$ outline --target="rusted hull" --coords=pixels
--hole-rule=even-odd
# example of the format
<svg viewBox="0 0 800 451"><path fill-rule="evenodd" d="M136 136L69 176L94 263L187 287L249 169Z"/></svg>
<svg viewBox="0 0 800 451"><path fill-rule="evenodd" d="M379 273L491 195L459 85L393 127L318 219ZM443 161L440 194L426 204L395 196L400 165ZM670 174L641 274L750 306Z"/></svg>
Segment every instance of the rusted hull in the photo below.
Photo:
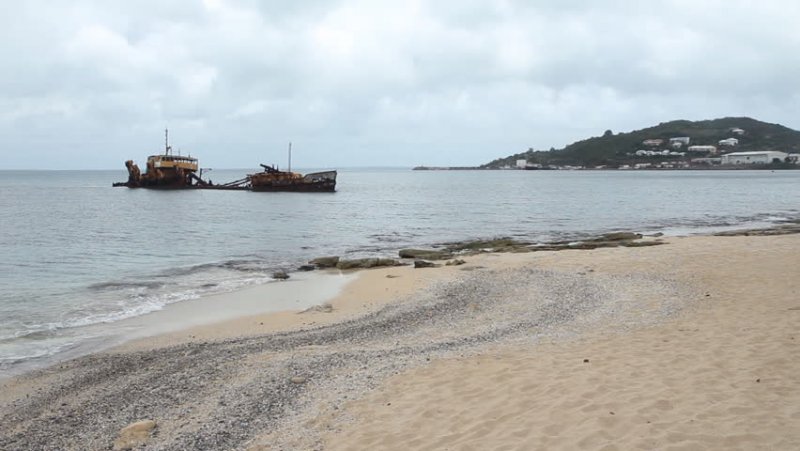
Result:
<svg viewBox="0 0 800 451"><path fill-rule="evenodd" d="M187 189L193 189L201 187L184 181L149 181L141 180L134 183L130 182L121 182L112 184L115 187L141 188L152 189L170 190Z"/></svg>
<svg viewBox="0 0 800 451"><path fill-rule="evenodd" d="M197 189L202 188L201 186L178 184L167 184L139 185L131 185L128 183L122 182L112 184L113 187L127 187L132 189L137 188L151 189L160 190L176 190L193 189Z"/></svg>
<svg viewBox="0 0 800 451"><path fill-rule="evenodd" d="M253 191L266 192L335 192L337 171L327 171L307 174L303 177L298 174L283 172L272 170L268 170L262 173L254 174L249 175L250 184Z"/></svg>
<svg viewBox="0 0 800 451"><path fill-rule="evenodd" d="M252 186L250 190L258 192L335 192L335 183L320 183L316 184L305 184L283 185L285 186L277 185Z"/></svg>

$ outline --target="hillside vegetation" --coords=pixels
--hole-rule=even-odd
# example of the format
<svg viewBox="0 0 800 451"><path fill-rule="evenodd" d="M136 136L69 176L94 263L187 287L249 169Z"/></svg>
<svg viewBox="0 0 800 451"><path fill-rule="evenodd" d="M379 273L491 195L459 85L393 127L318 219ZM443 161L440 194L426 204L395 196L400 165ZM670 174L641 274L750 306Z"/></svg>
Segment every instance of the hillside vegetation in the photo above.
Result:
<svg viewBox="0 0 800 451"><path fill-rule="evenodd" d="M501 158L481 166L485 168L498 168L506 166L514 166L518 159L525 159L531 163L546 165L605 166L614 167L636 161L631 154L640 149L648 149L642 144L645 139L663 139L666 143L670 138L687 136L691 138L691 145L717 145L719 140L735 137L740 141L736 147L719 148L724 152L760 151L775 150L790 153L800 152L800 132L777 124L768 123L745 117L728 117L719 119L699 121L676 120L640 130L615 134L609 130L602 135L575 142L562 149L554 149L547 151L529 149L528 151ZM737 128L745 130L742 135L735 134L730 130Z"/></svg>

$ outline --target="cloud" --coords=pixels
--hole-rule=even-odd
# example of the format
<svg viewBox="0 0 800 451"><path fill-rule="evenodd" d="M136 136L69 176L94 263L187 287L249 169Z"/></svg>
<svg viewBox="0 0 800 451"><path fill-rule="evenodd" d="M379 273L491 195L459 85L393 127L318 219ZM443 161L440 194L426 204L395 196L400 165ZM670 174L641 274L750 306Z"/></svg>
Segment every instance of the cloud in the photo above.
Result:
<svg viewBox="0 0 800 451"><path fill-rule="evenodd" d="M668 0L647 2L412 1L305 1L207 0L200 2L29 1L12 4L0 20L0 121L2 168L89 167L115 168L128 158L141 159L160 147L161 129L169 125L176 145L202 158L205 167L252 167L272 153L281 159L288 140L294 141L299 165L340 167L356 165L476 164L529 148L559 147L610 128L619 132L678 118L697 119L742 114L795 127L800 61L792 57L800 41L795 25L800 17L800 4L786 1L761 2Z"/></svg>

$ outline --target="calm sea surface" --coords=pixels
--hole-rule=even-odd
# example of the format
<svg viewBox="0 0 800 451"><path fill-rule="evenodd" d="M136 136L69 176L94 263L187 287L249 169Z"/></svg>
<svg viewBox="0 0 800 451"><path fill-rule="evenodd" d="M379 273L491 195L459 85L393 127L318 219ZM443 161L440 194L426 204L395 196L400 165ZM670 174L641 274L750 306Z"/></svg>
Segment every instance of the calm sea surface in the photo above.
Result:
<svg viewBox="0 0 800 451"><path fill-rule="evenodd" d="M153 191L111 187L112 182L126 180L126 171L0 171L0 373L21 362L53 356L81 343L83 327L99 323L109 323L161 309L168 304L270 281L274 269L291 269L314 257L325 255L362 256L395 254L396 249L465 239L508 236L537 241L582 237L613 230L691 234L725 228L767 225L800 218L800 171L429 171L357 169L340 171L337 193L261 193L214 191ZM240 178L246 171L216 171L210 174L217 183Z"/></svg>

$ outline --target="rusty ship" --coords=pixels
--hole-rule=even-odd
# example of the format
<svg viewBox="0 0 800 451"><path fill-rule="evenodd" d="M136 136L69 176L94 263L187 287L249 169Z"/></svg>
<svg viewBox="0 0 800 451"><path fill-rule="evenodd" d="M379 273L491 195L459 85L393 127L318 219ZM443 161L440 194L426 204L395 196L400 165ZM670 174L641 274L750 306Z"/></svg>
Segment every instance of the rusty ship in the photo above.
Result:
<svg viewBox="0 0 800 451"><path fill-rule="evenodd" d="M257 173L248 175L247 178L250 188L254 191L278 191L301 192L335 192L337 171L327 171L311 173L305 175L291 171L292 142L289 142L288 151L288 171L280 171L277 167L260 164L264 171Z"/></svg>
<svg viewBox="0 0 800 451"><path fill-rule="evenodd" d="M281 171L277 167L261 164L262 172L250 174L243 178L229 183L215 184L202 179L202 171L199 167L198 160L189 156L175 155L169 143L169 132L165 129L165 153L149 156L147 160L146 172L142 173L134 161L129 160L124 163L128 171L128 181L115 183L112 186L119 187L161 189L197 189L242 190L274 192L335 192L337 172L334 170L304 174L291 171L291 142L289 146L289 170Z"/></svg>
<svg viewBox="0 0 800 451"><path fill-rule="evenodd" d="M288 171L281 171L274 167L261 164L264 169L262 172L248 175L249 185L253 191L281 191L304 192L335 192L337 171L327 171L304 174Z"/></svg>
<svg viewBox="0 0 800 451"><path fill-rule="evenodd" d="M146 170L143 174L136 163L132 160L125 161L125 165L128 171L128 178L127 182L114 183L113 186L123 186L131 188L174 189L196 188L210 185L197 174L199 168L197 159L190 156L175 155L169 143L169 132L165 129L165 148L163 153L149 156L146 163Z"/></svg>

